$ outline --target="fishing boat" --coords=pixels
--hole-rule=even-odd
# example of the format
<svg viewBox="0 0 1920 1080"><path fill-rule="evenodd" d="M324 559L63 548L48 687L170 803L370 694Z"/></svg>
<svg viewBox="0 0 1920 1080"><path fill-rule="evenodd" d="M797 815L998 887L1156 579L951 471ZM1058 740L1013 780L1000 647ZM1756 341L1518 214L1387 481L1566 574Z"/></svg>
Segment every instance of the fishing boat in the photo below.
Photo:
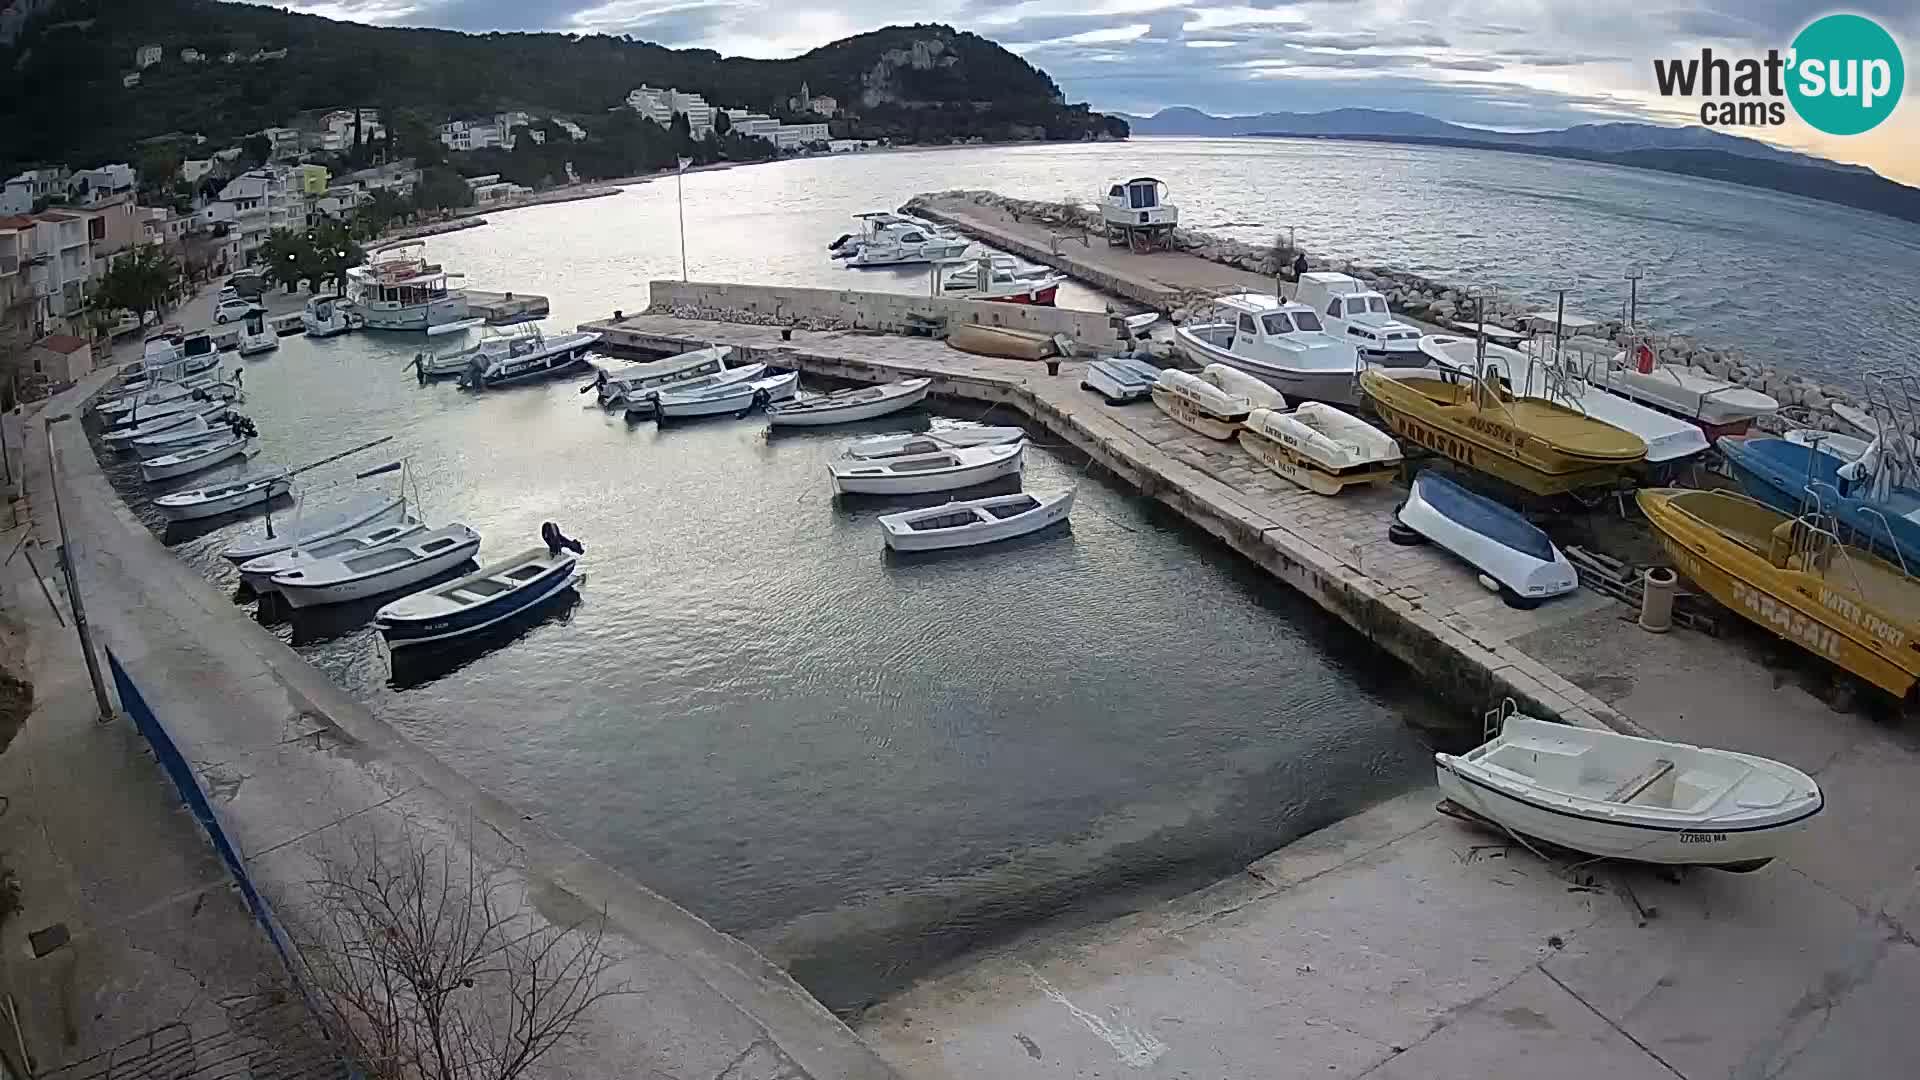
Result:
<svg viewBox="0 0 1920 1080"><path fill-rule="evenodd" d="M1365 358L1419 366L1421 329L1393 317L1386 297L1350 275L1334 272L1311 272L1300 275L1294 299L1318 313L1328 333L1349 341Z"/></svg>
<svg viewBox="0 0 1920 1080"><path fill-rule="evenodd" d="M1490 580L1510 607L1531 607L1545 599L1575 591L1580 584L1571 563L1544 532L1509 507L1471 491L1428 469L1415 477L1407 498L1394 514L1398 523L1460 558Z"/></svg>
<svg viewBox="0 0 1920 1080"><path fill-rule="evenodd" d="M278 349L278 335L267 324L265 311L255 311L248 314L245 319L237 341L237 350L241 356L257 355Z"/></svg>
<svg viewBox="0 0 1920 1080"><path fill-rule="evenodd" d="M1194 365L1224 364L1256 377L1293 398L1352 405L1360 401L1353 381L1362 364L1354 346L1325 332L1316 312L1305 306L1258 293L1237 293L1220 296L1200 308L1174 331L1174 346Z"/></svg>
<svg viewBox="0 0 1920 1080"><path fill-rule="evenodd" d="M945 449L928 453L867 460L846 460L829 462L828 467L834 493L884 495L922 494L957 490L1009 476L1018 477L1022 473L1025 442Z"/></svg>
<svg viewBox="0 0 1920 1080"><path fill-rule="evenodd" d="M1214 386L1229 395L1246 398L1253 407L1274 410L1282 410L1288 407L1286 398L1269 384L1230 366L1222 364L1209 364L1198 375L1199 379Z"/></svg>
<svg viewBox="0 0 1920 1080"><path fill-rule="evenodd" d="M424 243L410 242L389 247L373 255L368 263L347 269L347 299L364 329L435 333L444 328L471 324L464 292L450 284L458 275L426 260Z"/></svg>
<svg viewBox="0 0 1920 1080"><path fill-rule="evenodd" d="M931 387L931 378L914 378L876 386L869 386L837 391L822 395L802 395L792 400L771 405L765 410L773 426L820 426L874 419L914 407L924 401Z"/></svg>
<svg viewBox="0 0 1920 1080"><path fill-rule="evenodd" d="M763 376L755 379L670 392L660 392L654 401L654 414L661 419L670 419L742 413L757 406L791 399L796 393L800 373L796 371Z"/></svg>
<svg viewBox="0 0 1920 1080"><path fill-rule="evenodd" d="M1242 447L1256 460L1291 481L1323 495L1333 496L1353 485L1386 483L1396 475L1403 456L1394 439L1358 418L1319 402L1307 402L1290 412L1255 407L1236 436Z"/></svg>
<svg viewBox="0 0 1920 1080"><path fill-rule="evenodd" d="M1534 494L1553 495L1589 487L1617 484L1646 457L1646 445L1640 437L1551 401L1512 395L1494 375L1475 380L1450 380L1375 369L1362 372L1359 383L1396 436Z"/></svg>
<svg viewBox="0 0 1920 1080"><path fill-rule="evenodd" d="M121 423L120 419L140 411L149 417L156 415L159 407L189 401L203 401L220 398L229 400L238 393L239 385L204 376L197 376L177 382L165 382L143 391L102 401L95 407L95 411L112 423Z"/></svg>
<svg viewBox="0 0 1920 1080"><path fill-rule="evenodd" d="M921 551L976 546L1023 536L1068 519L1075 493L1071 490L1050 494L1019 493L962 501L881 516L879 521L886 546L899 551Z"/></svg>
<svg viewBox="0 0 1920 1080"><path fill-rule="evenodd" d="M131 379L120 385L115 394L97 400L93 406L94 411L105 414L125 411L124 406L145 403L157 404L187 396L195 389L219 381L219 373L215 371L204 371L191 375L179 375L164 374L149 378L144 376Z"/></svg>
<svg viewBox="0 0 1920 1080"><path fill-rule="evenodd" d="M621 408L644 397L648 392L668 386L724 371L733 351L732 346L711 346L659 360L614 370L601 369L596 375L593 385L597 392L599 403L606 408Z"/></svg>
<svg viewBox="0 0 1920 1080"><path fill-rule="evenodd" d="M1043 360L1061 351L1052 335L1035 331L968 323L959 323L949 327L946 342L951 347L970 354L1018 360Z"/></svg>
<svg viewBox="0 0 1920 1080"><path fill-rule="evenodd" d="M985 426L981 427L948 427L917 433L875 435L854 440L842 446L841 457L855 459L872 459L933 452L961 447L993 445L1017 442L1027 437L1024 429L1016 426Z"/></svg>
<svg viewBox="0 0 1920 1080"><path fill-rule="evenodd" d="M221 551L222 557L237 565L265 556L313 544L369 526L383 524L396 520L405 514L406 500L398 495L365 494L322 513L297 516L291 524L272 536L258 534L235 542Z"/></svg>
<svg viewBox="0 0 1920 1080"><path fill-rule="evenodd" d="M308 337L325 338L347 333L359 325L350 303L343 299L329 296L315 296L307 300L300 315L300 322Z"/></svg>
<svg viewBox="0 0 1920 1080"><path fill-rule="evenodd" d="M1080 387L1099 394L1111 405L1125 404L1148 397L1161 368L1151 363L1129 357L1106 357L1090 362Z"/></svg>
<svg viewBox="0 0 1920 1080"><path fill-rule="evenodd" d="M602 338L597 332L578 332L548 337L534 324L528 323L514 328L490 331L480 342L454 356L467 358L460 385L474 389L491 389L538 381L581 371L588 367L588 350Z"/></svg>
<svg viewBox="0 0 1920 1080"><path fill-rule="evenodd" d="M1843 470L1857 470L1866 456L1849 463L1809 446L1774 437L1721 437L1717 444L1740 488L1748 495L1786 514L1798 514L1817 501L1818 509L1834 517L1843 539L1896 559L1911 568L1920 569L1920 491L1904 485L1876 483L1872 477L1848 481Z"/></svg>
<svg viewBox="0 0 1920 1080"><path fill-rule="evenodd" d="M477 553L481 542L480 534L466 525L457 523L436 530L419 532L387 545L355 553L321 559L272 575L270 585L297 609L362 599L401 589L461 565Z"/></svg>
<svg viewBox="0 0 1920 1080"><path fill-rule="evenodd" d="M257 449L253 439L235 435L217 441L188 447L171 454L143 461L140 467L143 479L150 483L190 475L238 458L251 455Z"/></svg>
<svg viewBox="0 0 1920 1080"><path fill-rule="evenodd" d="M1158 373L1150 396L1160 409L1179 423L1207 437L1222 440L1231 439L1254 407L1246 396L1230 394L1211 383L1178 369L1164 369Z"/></svg>
<svg viewBox="0 0 1920 1080"><path fill-rule="evenodd" d="M882 266L949 261L963 256L970 245L970 241L898 215L884 213L855 215L863 221L862 234L858 241L843 245L848 251L835 250L832 256L850 267Z"/></svg>
<svg viewBox="0 0 1920 1080"><path fill-rule="evenodd" d="M1619 395L1699 425L1710 439L1746 433L1756 419L1772 416L1779 411L1779 401L1768 395L1695 369L1659 364L1651 345L1642 340L1630 350L1614 354L1609 363L1591 365L1586 374L1588 381Z"/></svg>
<svg viewBox="0 0 1920 1080"><path fill-rule="evenodd" d="M162 457L194 446L229 438L235 433L231 424L224 422L209 423L206 417L194 415L186 423L169 428L164 431L132 439L124 445L142 459Z"/></svg>
<svg viewBox="0 0 1920 1080"><path fill-rule="evenodd" d="M994 253L976 257L969 263L950 270L941 278L942 292L965 299L1045 306L1053 306L1064 277L1048 268L1024 264L1008 255Z"/></svg>
<svg viewBox="0 0 1920 1080"><path fill-rule="evenodd" d="M102 438L112 445L121 446L139 436L131 433L145 429L147 434L157 434L181 423L188 423L198 416L212 423L232 413L230 402L223 399L211 399L205 400L183 399L178 401L121 415L115 418L115 424L102 432Z"/></svg>
<svg viewBox="0 0 1920 1080"><path fill-rule="evenodd" d="M1636 497L1678 572L1728 609L1898 698L1906 699L1920 673L1920 587L1906 567L1887 561L1867 550L1842 543L1830 515L1818 513L1794 516L1734 492L1644 488Z"/></svg>
<svg viewBox="0 0 1920 1080"><path fill-rule="evenodd" d="M307 567L323 561L372 551L413 538L427 528L415 516L404 511L397 517L365 523L351 530L343 530L333 535L253 557L238 564L241 580L257 594L264 595L277 591L272 580L276 575Z"/></svg>
<svg viewBox="0 0 1920 1080"><path fill-rule="evenodd" d="M291 312L269 318L267 324L277 336L281 337L297 335L305 332L302 312Z"/></svg>
<svg viewBox="0 0 1920 1080"><path fill-rule="evenodd" d="M579 553L585 549L576 542L560 537L563 543L530 548L510 558L484 566L473 574L417 592L380 607L373 622L390 647L418 646L443 641L478 632L531 609L575 585ZM547 527L559 536L550 522Z"/></svg>
<svg viewBox="0 0 1920 1080"><path fill-rule="evenodd" d="M1701 866L1739 872L1758 870L1783 852L1786 842L1824 808L1824 796L1815 780L1789 765L1756 756L1543 721L1514 712L1505 716L1496 737L1464 755L1435 754L1436 779L1452 808L1513 833L1588 856L1666 865Z"/></svg>
<svg viewBox="0 0 1920 1080"><path fill-rule="evenodd" d="M167 414L126 426L110 429L102 433L102 439L108 446L122 450L129 449L134 441L180 428L185 425L198 423L203 429L208 416L198 412L184 411ZM223 402L220 408L226 408Z"/></svg>
<svg viewBox="0 0 1920 1080"><path fill-rule="evenodd" d="M153 499L153 506L170 522L202 519L246 509L263 509L274 499L289 493L293 485L290 475L283 470L271 474L251 476L228 483L172 493Z"/></svg>
<svg viewBox="0 0 1920 1080"><path fill-rule="evenodd" d="M671 382L644 390L627 401L625 409L628 420L657 418L657 406L661 398L668 395L691 394L707 390L730 390L738 385L767 377L767 366L761 363L754 363Z"/></svg>

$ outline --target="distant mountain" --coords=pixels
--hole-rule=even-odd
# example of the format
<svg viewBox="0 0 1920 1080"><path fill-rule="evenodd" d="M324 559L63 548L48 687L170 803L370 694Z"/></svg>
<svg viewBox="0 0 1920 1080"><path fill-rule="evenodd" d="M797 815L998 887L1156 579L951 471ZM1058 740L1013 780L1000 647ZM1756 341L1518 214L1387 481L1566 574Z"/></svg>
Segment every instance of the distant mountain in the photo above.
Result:
<svg viewBox="0 0 1920 1080"><path fill-rule="evenodd" d="M1628 122L1589 124L1559 130L1506 132L1449 123L1419 113L1353 108L1314 113L1266 113L1249 116L1215 116L1187 107L1172 107L1149 117L1120 115L1137 135L1275 135L1371 137L1381 136L1463 140L1476 143L1621 154L1638 151L1712 151L1779 163L1877 175L1862 166L1842 164L1704 127L1674 127Z"/></svg>

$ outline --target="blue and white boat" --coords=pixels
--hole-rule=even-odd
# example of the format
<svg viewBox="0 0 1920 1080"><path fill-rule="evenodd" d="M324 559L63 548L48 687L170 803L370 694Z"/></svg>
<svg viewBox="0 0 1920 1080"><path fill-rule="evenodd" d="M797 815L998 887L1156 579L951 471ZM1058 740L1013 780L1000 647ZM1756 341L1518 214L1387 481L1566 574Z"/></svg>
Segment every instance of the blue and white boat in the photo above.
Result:
<svg viewBox="0 0 1920 1080"><path fill-rule="evenodd" d="M506 560L487 565L471 575L417 592L382 606L376 614L374 624L391 647L426 645L478 632L532 608L574 586L582 575L575 574L582 545L563 536L550 524L542 530L548 544L526 550Z"/></svg>
<svg viewBox="0 0 1920 1080"><path fill-rule="evenodd" d="M1574 568L1546 534L1509 507L1468 490L1431 470L1421 472L1413 481L1408 497L1395 514L1400 524L1463 559L1499 587L1502 598L1511 606L1530 607L1545 599L1576 590L1579 584Z"/></svg>
<svg viewBox="0 0 1920 1080"><path fill-rule="evenodd" d="M1745 493L1783 513L1796 516L1807 511L1817 496L1819 510L1832 515L1849 534L1840 538L1890 557L1910 568L1920 568L1920 493L1907 486L1876 485L1871 478L1849 482L1840 473L1849 463L1809 445L1778 438L1724 436L1716 444L1731 466L1734 478Z"/></svg>
<svg viewBox="0 0 1920 1080"><path fill-rule="evenodd" d="M1149 396L1160 369L1151 363L1129 357L1107 357L1090 362L1081 387L1098 393L1110 404L1120 404L1140 400Z"/></svg>

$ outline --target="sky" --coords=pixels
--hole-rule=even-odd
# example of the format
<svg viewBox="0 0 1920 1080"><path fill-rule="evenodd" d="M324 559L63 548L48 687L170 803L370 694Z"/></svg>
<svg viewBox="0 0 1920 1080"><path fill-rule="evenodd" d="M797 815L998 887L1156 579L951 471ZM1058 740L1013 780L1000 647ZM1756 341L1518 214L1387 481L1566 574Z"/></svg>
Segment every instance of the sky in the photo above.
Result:
<svg viewBox="0 0 1920 1080"><path fill-rule="evenodd" d="M787 57L839 38L898 22L943 22L993 38L1051 74L1067 94L1098 109L1143 114L1182 104L1220 115L1358 107L1416 111L1457 123L1508 129L1554 128L1610 120L1698 123L1698 105L1660 98L1652 77L1653 58L1697 56L1702 46L1736 58L1787 48L1798 29L1822 13L1845 9L1874 18L1896 36L1911 67L1920 59L1920 0L1856 0L1842 7L1817 0L1064 0L925 0L908 10L880 0L260 0L298 11L380 25L428 26L467 31L515 30L626 34L667 45L706 47L728 55ZM1894 179L1920 185L1920 103L1907 99L1875 131L1852 137L1824 136L1790 116L1786 126L1730 130L1842 161L1865 164ZM1920 96L1915 70L1904 99Z"/></svg>

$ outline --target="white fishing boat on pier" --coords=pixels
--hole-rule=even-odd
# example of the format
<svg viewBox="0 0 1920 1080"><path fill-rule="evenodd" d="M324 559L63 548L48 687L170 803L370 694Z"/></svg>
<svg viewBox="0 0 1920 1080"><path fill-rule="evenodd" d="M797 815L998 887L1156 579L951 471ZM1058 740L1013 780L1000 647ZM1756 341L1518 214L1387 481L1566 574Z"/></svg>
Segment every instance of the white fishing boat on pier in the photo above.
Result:
<svg viewBox="0 0 1920 1080"><path fill-rule="evenodd" d="M964 488L1009 476L1018 477L1023 470L1025 442L947 449L927 453L868 460L840 460L827 464L835 494L893 495L935 493Z"/></svg>
<svg viewBox="0 0 1920 1080"><path fill-rule="evenodd" d="M1317 314L1305 306L1258 293L1234 293L1221 296L1200 308L1174 332L1175 346L1194 365L1223 364L1252 375L1292 398L1348 405L1358 404L1360 394L1356 380L1362 365L1354 346L1325 332Z"/></svg>
<svg viewBox="0 0 1920 1080"><path fill-rule="evenodd" d="M1144 176L1109 184L1102 199L1101 214L1110 246L1126 246L1135 251L1141 252L1169 246L1172 233L1179 223L1178 207L1166 200L1167 185L1158 179Z"/></svg>
<svg viewBox="0 0 1920 1080"><path fill-rule="evenodd" d="M1395 477L1402 459L1401 447L1390 436L1362 420L1323 403L1308 402L1289 412L1255 407L1236 436L1249 455L1282 476L1320 494L1332 496L1353 485L1384 483Z"/></svg>
<svg viewBox="0 0 1920 1080"><path fill-rule="evenodd" d="M451 282L461 276L425 259L425 244L411 241L375 253L367 264L347 269L347 300L352 304L352 316L359 318L366 329L434 333L446 328L471 325L464 293Z"/></svg>
<svg viewBox="0 0 1920 1080"><path fill-rule="evenodd" d="M964 501L951 501L946 504L881 516L879 520L886 546L901 551L927 551L976 546L1024 536L1068 519L1075 493L1071 490L1048 494L1018 493Z"/></svg>
<svg viewBox="0 0 1920 1080"><path fill-rule="evenodd" d="M1386 296L1348 274L1324 271L1301 274L1294 300L1318 312L1328 333L1347 340L1367 359L1379 360L1393 367L1396 360L1415 366L1422 364L1419 343L1422 333L1420 329L1393 316Z"/></svg>
<svg viewBox="0 0 1920 1080"><path fill-rule="evenodd" d="M1590 364L1585 374L1589 381L1617 395L1700 425L1709 439L1747 433L1754 421L1777 414L1780 403L1769 395L1698 370L1660 364L1650 344L1639 342L1632 349L1614 354L1609 362Z"/></svg>

